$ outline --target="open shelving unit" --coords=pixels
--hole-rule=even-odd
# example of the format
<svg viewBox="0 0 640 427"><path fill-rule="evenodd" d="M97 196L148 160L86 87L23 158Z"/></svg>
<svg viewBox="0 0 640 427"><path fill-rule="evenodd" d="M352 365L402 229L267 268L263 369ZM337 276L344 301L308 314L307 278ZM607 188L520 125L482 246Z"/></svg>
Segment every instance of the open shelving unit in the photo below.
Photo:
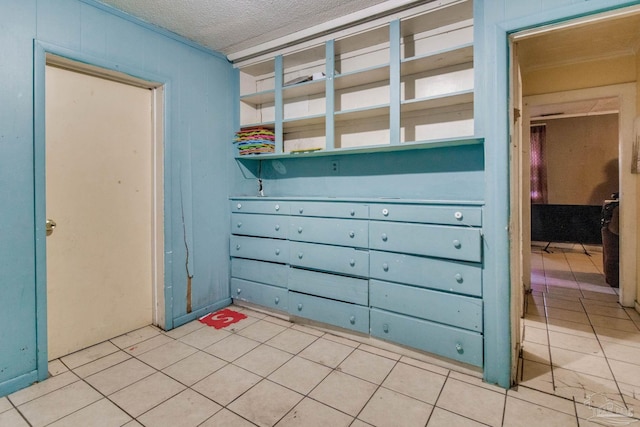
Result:
<svg viewBox="0 0 640 427"><path fill-rule="evenodd" d="M274 130L276 137L275 153L270 153L237 157L244 159L254 159L319 156L405 149L420 149L453 145L483 143L474 133L473 0L443 0L413 13L409 12L367 29L325 41L300 50L288 52L258 63L240 67L240 127L261 126Z"/></svg>

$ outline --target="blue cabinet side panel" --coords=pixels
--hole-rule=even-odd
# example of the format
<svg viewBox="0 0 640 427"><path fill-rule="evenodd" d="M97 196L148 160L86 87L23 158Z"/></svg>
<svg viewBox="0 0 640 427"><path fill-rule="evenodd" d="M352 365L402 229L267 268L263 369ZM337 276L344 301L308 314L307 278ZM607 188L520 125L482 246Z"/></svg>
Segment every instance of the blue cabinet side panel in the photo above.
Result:
<svg viewBox="0 0 640 427"><path fill-rule="evenodd" d="M38 160L34 168L34 153L43 152L42 140L34 137L34 110L42 112L42 96L34 92L34 78L39 81L45 69L41 60L34 62L34 41L42 49L80 61L125 72L134 76L165 84L164 182L166 325L168 329L207 309L229 303L229 221L228 204L231 155L229 148L237 115L231 107L237 103L237 73L224 57L145 24L91 0L26 0L3 2L0 18L0 76L4 82L0 87L0 273L0 323L0 396L46 375L46 355L36 353L36 343L42 343L37 334L46 336L46 311L45 292L36 293L36 284L44 290L42 272L46 271L42 230L36 231L35 217L44 216L44 172ZM187 307L187 249L191 281L191 315Z"/></svg>
<svg viewBox="0 0 640 427"><path fill-rule="evenodd" d="M35 1L20 1L4 2L0 16L0 48L2 52L0 63L0 118L0 330L0 395L3 395L3 385L15 378L36 378L28 373L36 369L36 343L35 312L36 304L34 260L35 238L33 223L34 202L33 193L33 160L32 77L29 70L32 65L32 40L35 36L36 27L35 12Z"/></svg>

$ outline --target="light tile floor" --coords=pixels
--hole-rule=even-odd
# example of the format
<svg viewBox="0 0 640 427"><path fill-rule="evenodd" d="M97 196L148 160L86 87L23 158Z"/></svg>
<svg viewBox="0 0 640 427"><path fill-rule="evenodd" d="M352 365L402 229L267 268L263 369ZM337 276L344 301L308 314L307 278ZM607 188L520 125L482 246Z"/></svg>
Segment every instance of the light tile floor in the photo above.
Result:
<svg viewBox="0 0 640 427"><path fill-rule="evenodd" d="M231 307L248 315L247 319L219 331L195 321L166 333L150 326L50 362L50 379L0 399L0 427L42 426L169 426L173 427L324 426L462 427L467 426L585 426L630 424L639 420L618 416L623 409L640 408L640 400L634 400L640 384L640 316L617 305L614 290L603 284L598 254L591 258L577 252L556 250L551 254L534 252L534 292L528 298L520 386L507 391L481 382L477 377L438 366L241 307ZM615 412L595 411L602 406ZM584 400L595 391L591 402Z"/></svg>

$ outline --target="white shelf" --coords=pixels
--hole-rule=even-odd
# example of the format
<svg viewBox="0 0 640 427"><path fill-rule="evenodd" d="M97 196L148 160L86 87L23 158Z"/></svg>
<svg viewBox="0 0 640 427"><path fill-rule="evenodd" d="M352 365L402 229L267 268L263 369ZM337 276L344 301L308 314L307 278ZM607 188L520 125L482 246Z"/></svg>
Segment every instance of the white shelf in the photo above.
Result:
<svg viewBox="0 0 640 427"><path fill-rule="evenodd" d="M401 112L404 113L420 110L425 110L461 104L473 103L474 92L472 89L459 92L411 100L401 102Z"/></svg>
<svg viewBox="0 0 640 427"><path fill-rule="evenodd" d="M297 98L307 96L322 94L326 93L325 92L326 78L321 79L313 80L295 84L283 87L283 98L284 100Z"/></svg>
<svg viewBox="0 0 640 427"><path fill-rule="evenodd" d="M402 61L401 66L401 75L405 76L452 66L473 62L473 44L469 43L461 46L457 46L431 54L409 58Z"/></svg>
<svg viewBox="0 0 640 427"><path fill-rule="evenodd" d="M268 103L273 103L275 100L275 90L268 90L261 92L252 94L244 95L240 97L240 101L243 102L254 105L258 105Z"/></svg>
<svg viewBox="0 0 640 427"><path fill-rule="evenodd" d="M386 64L358 71L337 75L336 74L334 84L336 90L359 86L382 81L388 81L390 77L390 68L388 64Z"/></svg>
<svg viewBox="0 0 640 427"><path fill-rule="evenodd" d="M357 109L343 111L339 111L335 112L335 118L336 122L341 122L353 120L358 120L381 116L386 116L388 121L389 110L390 108L388 104L385 105L381 105L368 107Z"/></svg>

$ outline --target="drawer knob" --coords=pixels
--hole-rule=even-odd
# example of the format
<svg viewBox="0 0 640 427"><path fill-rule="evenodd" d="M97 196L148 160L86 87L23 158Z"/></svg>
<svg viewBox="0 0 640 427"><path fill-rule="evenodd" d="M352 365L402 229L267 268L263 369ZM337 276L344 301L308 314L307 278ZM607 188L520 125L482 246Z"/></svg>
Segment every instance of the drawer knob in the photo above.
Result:
<svg viewBox="0 0 640 427"><path fill-rule="evenodd" d="M350 259L349 263L351 267L355 266L356 263L354 259Z"/></svg>
<svg viewBox="0 0 640 427"><path fill-rule="evenodd" d="M302 208L301 209L300 207L299 212L301 215L304 211L304 209Z"/></svg>
<svg viewBox="0 0 640 427"><path fill-rule="evenodd" d="M303 304L301 303L300 302L297 306L298 311L301 311L303 307Z"/></svg>
<svg viewBox="0 0 640 427"><path fill-rule="evenodd" d="M241 228L242 226L242 222L238 222L237 225L238 228Z"/></svg>
<svg viewBox="0 0 640 427"><path fill-rule="evenodd" d="M236 246L236 250L240 250L241 247L238 243Z"/></svg>
<svg viewBox="0 0 640 427"><path fill-rule="evenodd" d="M278 255L279 255L281 251L279 250L281 249L277 248L275 250L275 254Z"/></svg>
<svg viewBox="0 0 640 427"><path fill-rule="evenodd" d="M389 214L389 210L385 208L382 211L383 216L388 216Z"/></svg>
<svg viewBox="0 0 640 427"><path fill-rule="evenodd" d="M389 331L389 325L385 323L385 324L382 325L383 332L388 333Z"/></svg>
<svg viewBox="0 0 640 427"><path fill-rule="evenodd" d="M298 258L301 259L303 258L303 252L299 252L298 254Z"/></svg>
<svg viewBox="0 0 640 427"><path fill-rule="evenodd" d="M238 288L237 291L238 296L241 292L241 288Z"/></svg>
<svg viewBox="0 0 640 427"><path fill-rule="evenodd" d="M356 319L355 316L350 316L349 320L351 324L355 324Z"/></svg>
<svg viewBox="0 0 640 427"><path fill-rule="evenodd" d="M275 230L278 231L280 230L280 225L276 224L278 225L275 225Z"/></svg>
<svg viewBox="0 0 640 427"><path fill-rule="evenodd" d="M462 212L458 211L457 210L454 214L455 219L460 220L462 220L463 216Z"/></svg>
<svg viewBox="0 0 640 427"><path fill-rule="evenodd" d="M242 204L240 203L237 204L237 209L241 209L242 208Z"/></svg>
<svg viewBox="0 0 640 427"><path fill-rule="evenodd" d="M462 283L463 281L463 276L459 273L458 272L455 276L454 275L455 279L458 283Z"/></svg>
<svg viewBox="0 0 640 427"><path fill-rule="evenodd" d="M388 235L387 237L386 233L384 233L381 235L381 239L386 242L388 239Z"/></svg>
<svg viewBox="0 0 640 427"><path fill-rule="evenodd" d="M279 297L275 297L274 302L275 304L279 304L280 300Z"/></svg>
<svg viewBox="0 0 640 427"><path fill-rule="evenodd" d="M463 347L461 343L456 343L456 346L455 347L457 352L459 353L463 353Z"/></svg>
<svg viewBox="0 0 640 427"><path fill-rule="evenodd" d="M297 231L299 232L297 233L302 233L303 229L302 227L299 227Z"/></svg>
<svg viewBox="0 0 640 427"><path fill-rule="evenodd" d="M383 263L382 267L384 271L388 271L389 270L389 266L388 263Z"/></svg>
<svg viewBox="0 0 640 427"><path fill-rule="evenodd" d="M280 210L280 205L278 204L275 205L275 210L278 211Z"/></svg>
<svg viewBox="0 0 640 427"><path fill-rule="evenodd" d="M356 210L352 209L350 211L350 216L355 216L355 211Z"/></svg>
<svg viewBox="0 0 640 427"><path fill-rule="evenodd" d="M350 231L349 233L349 237L353 238L355 237L355 233L354 231Z"/></svg>
<svg viewBox="0 0 640 427"><path fill-rule="evenodd" d="M460 249L462 245L460 241L456 239L456 240L453 241L453 245L456 249Z"/></svg>

